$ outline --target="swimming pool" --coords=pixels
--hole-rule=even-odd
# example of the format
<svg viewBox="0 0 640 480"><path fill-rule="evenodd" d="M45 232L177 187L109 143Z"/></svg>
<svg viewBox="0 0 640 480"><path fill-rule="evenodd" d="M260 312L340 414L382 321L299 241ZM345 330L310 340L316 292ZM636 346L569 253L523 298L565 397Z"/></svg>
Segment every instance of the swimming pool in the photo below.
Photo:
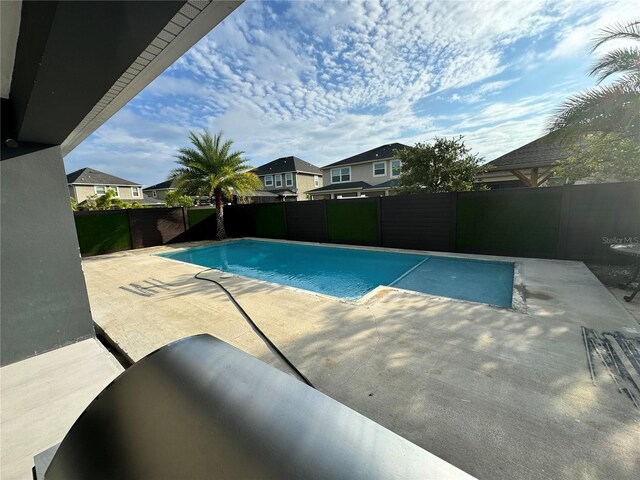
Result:
<svg viewBox="0 0 640 480"><path fill-rule="evenodd" d="M384 285L453 298L478 302L505 307L511 307L513 283L513 263L485 261L396 252L245 239L241 239L204 247L198 247L162 254L158 256L241 275L350 300L356 300L380 285Z"/></svg>

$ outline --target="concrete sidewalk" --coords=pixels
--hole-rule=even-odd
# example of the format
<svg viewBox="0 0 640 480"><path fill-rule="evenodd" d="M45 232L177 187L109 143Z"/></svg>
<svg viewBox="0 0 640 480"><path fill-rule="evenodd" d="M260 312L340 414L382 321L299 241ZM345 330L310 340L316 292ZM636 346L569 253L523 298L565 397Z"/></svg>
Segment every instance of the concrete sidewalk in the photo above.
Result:
<svg viewBox="0 0 640 480"><path fill-rule="evenodd" d="M323 392L480 479L541 479L636 478L640 467L640 414L628 398L620 393L601 365L596 365L597 385L591 383L581 332L581 325L600 331L619 331L631 337L640 335L639 324L582 263L518 258L525 306L518 311L383 288L364 304L350 303L240 277L222 278L214 272L207 273L224 284L248 313L301 371ZM175 246L125 252L83 259L84 267L94 319L134 360L177 338L203 332L210 333L286 371L250 329L226 297L215 285L192 278L202 268L157 257L153 253L172 250Z"/></svg>
<svg viewBox="0 0 640 480"><path fill-rule="evenodd" d="M114 379L124 370L104 347L96 339L89 339L3 367L0 372L1 421L0 425L1 447L0 475L3 480L31 480L33 461L35 455L60 442L76 420L93 399Z"/></svg>

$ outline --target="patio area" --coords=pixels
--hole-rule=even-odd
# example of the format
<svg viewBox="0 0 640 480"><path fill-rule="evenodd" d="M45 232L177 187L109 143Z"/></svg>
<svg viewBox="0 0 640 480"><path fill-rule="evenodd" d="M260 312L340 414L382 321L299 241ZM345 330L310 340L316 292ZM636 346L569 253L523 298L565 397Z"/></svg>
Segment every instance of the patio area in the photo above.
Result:
<svg viewBox="0 0 640 480"><path fill-rule="evenodd" d="M518 262L519 294L524 304L512 310L385 288L361 302L348 302L241 277L209 272L204 276L220 281L278 347L323 392L478 478L530 479L555 478L634 478L640 466L640 412L627 395L621 394L601 363L594 361L596 385L592 384L581 329L582 325L599 332L619 332L629 338L640 336L640 324L581 262L500 257ZM154 254L203 243L199 242L129 251L82 259L94 321L134 362L167 342L205 331L283 370L288 371L252 331L221 290L212 284L192 278L204 268L160 258ZM473 258L496 258L471 255L454 255Z"/></svg>

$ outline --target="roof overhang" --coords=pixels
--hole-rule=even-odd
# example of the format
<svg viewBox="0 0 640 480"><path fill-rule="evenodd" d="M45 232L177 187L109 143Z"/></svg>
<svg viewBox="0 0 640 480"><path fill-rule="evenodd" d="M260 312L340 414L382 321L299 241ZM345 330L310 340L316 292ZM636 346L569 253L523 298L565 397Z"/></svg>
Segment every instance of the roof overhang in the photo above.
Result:
<svg viewBox="0 0 640 480"><path fill-rule="evenodd" d="M306 193L311 194L318 194L333 193L340 192L353 191L366 189L363 187L352 187L350 188L337 189L319 190L311 190L306 192ZM370 188L366 188L367 190Z"/></svg>
<svg viewBox="0 0 640 480"><path fill-rule="evenodd" d="M114 2L71 1L23 2L20 16L20 33L17 40L8 107L12 110L11 121L3 125L3 137L9 136L20 141L62 146L63 154L67 154L106 121L208 32L241 4L243 0L208 1L189 0L167 1L158 0L141 2L118 1ZM2 43L3 62L11 47ZM3 1L3 28L5 9Z"/></svg>

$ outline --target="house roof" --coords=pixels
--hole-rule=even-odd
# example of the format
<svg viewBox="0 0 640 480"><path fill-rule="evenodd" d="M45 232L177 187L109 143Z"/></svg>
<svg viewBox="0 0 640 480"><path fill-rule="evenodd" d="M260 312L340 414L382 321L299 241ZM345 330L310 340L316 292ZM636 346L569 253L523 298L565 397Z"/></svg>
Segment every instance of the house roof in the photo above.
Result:
<svg viewBox="0 0 640 480"><path fill-rule="evenodd" d="M136 201L143 205L160 205L164 206L165 202L152 197L150 197L147 195L142 195L144 196L140 199L136 200L126 200L127 202L131 202Z"/></svg>
<svg viewBox="0 0 640 480"><path fill-rule="evenodd" d="M332 191L351 190L364 189L371 188L371 185L363 181L354 181L356 182L351 182L332 184L321 187L311 190L307 191L307 193L318 193Z"/></svg>
<svg viewBox="0 0 640 480"><path fill-rule="evenodd" d="M372 186L365 189L366 190L374 190L399 187L400 183L399 179L392 179L385 182L378 184Z"/></svg>
<svg viewBox="0 0 640 480"><path fill-rule="evenodd" d="M257 175L265 175L288 172L300 172L316 174L322 174L321 169L312 164L294 156L289 156L287 157L282 157L267 163L252 170Z"/></svg>
<svg viewBox="0 0 640 480"><path fill-rule="evenodd" d="M322 167L324 169L337 166L354 164L359 163L364 163L380 159L392 158L394 149L412 148L408 146L400 143L393 143L391 144L383 145L370 150L347 158Z"/></svg>
<svg viewBox="0 0 640 480"><path fill-rule="evenodd" d="M566 159L570 154L564 148L548 134L512 151L505 154L486 164L491 167L491 171L517 169L524 168L549 166L560 160Z"/></svg>
<svg viewBox="0 0 640 480"><path fill-rule="evenodd" d="M67 175L67 183L70 184L97 185L112 185L116 186L123 185L141 186L141 184L120 178L88 167L86 167Z"/></svg>
<svg viewBox="0 0 640 480"><path fill-rule="evenodd" d="M157 184L150 186L144 188L143 191L152 190L166 189L175 188L172 181L170 180L166 180L168 181L161 182Z"/></svg>

